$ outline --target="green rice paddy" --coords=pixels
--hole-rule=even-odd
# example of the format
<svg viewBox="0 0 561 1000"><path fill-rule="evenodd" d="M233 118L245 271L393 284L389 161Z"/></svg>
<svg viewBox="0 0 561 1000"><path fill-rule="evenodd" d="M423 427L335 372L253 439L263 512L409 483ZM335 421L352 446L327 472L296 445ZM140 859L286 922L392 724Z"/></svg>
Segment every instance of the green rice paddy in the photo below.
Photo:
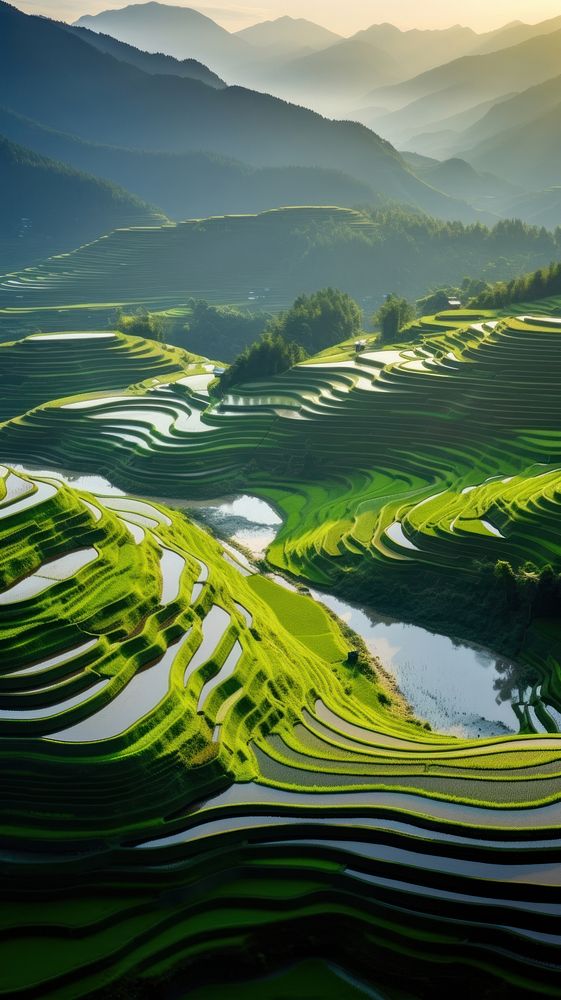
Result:
<svg viewBox="0 0 561 1000"><path fill-rule="evenodd" d="M242 489L271 501L284 520L267 560L288 575L387 608L488 641L499 619L476 603L479 565L507 559L515 569L560 567L559 508L561 501L561 322L531 310L517 318L446 315L425 320L419 344L357 354L346 344L267 383L248 386L219 402L207 396L212 364L172 349L119 335L22 340L2 346L0 450L0 749L3 778L2 877L7 901L0 954L2 996L54 998L175 995L218 996L227 970L230 996L275 995L301 975L303 997L315 975L328 995L362 995L361 982L381 982L393 997L392 967L424 997L459 970L468 990L490 981L507 996L560 995L558 934L560 793L561 639L558 620L534 621L518 635L497 634L497 647L511 644L533 680L520 702L520 734L473 741L428 731L386 685L378 665L352 653L358 646L320 605L255 572L161 498L205 498ZM33 467L102 474L130 495L92 493ZM351 955L357 982L336 989ZM334 965L306 964L319 953ZM261 956L250 970L242 956Z"/></svg>

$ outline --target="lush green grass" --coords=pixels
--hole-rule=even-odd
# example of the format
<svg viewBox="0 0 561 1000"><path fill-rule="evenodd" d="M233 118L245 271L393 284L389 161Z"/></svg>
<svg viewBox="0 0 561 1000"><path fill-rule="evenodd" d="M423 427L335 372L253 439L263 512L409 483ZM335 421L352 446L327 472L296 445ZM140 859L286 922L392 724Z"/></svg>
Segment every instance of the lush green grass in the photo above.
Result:
<svg viewBox="0 0 561 1000"><path fill-rule="evenodd" d="M321 654L328 662L337 662L346 656L345 645L338 630L324 608L318 604L311 604L309 598L278 586L274 581L262 576L254 576L251 581L252 589L271 606L280 622L290 623L290 630L304 645Z"/></svg>

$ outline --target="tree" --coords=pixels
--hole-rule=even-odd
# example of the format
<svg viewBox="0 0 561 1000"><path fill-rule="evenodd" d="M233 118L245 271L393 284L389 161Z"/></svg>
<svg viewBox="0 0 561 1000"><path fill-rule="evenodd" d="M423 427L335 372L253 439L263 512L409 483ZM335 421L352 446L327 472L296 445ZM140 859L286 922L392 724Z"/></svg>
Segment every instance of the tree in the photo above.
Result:
<svg viewBox="0 0 561 1000"><path fill-rule="evenodd" d="M245 349L220 378L219 390L222 395L232 387L254 381L259 381L285 372L294 365L306 359L307 355L305 350L299 345L293 342L288 342L278 332L267 332L261 339Z"/></svg>
<svg viewBox="0 0 561 1000"><path fill-rule="evenodd" d="M127 315L120 311L117 314L114 323L116 329L128 335L151 339L160 342L164 342L166 326L164 318L145 309L140 309L131 314Z"/></svg>
<svg viewBox="0 0 561 1000"><path fill-rule="evenodd" d="M431 292L424 297L417 300L417 309L420 315L433 315L449 308L449 299L458 295L458 289L444 288L440 288Z"/></svg>
<svg viewBox="0 0 561 1000"><path fill-rule="evenodd" d="M326 288L309 296L303 295L296 299L291 309L270 322L267 327L268 333L281 335L286 341L301 345L311 355L342 341L348 340L360 333L362 321L362 313L358 305L348 294L332 288Z"/></svg>
<svg viewBox="0 0 561 1000"><path fill-rule="evenodd" d="M529 274L520 276L508 282L501 282L488 286L477 294L470 304L472 308L490 309L503 307L514 303L535 300L561 294L561 263L553 263L548 266Z"/></svg>
<svg viewBox="0 0 561 1000"><path fill-rule="evenodd" d="M405 299L391 293L373 318L373 324L380 327L382 343L391 343L395 341L405 326L412 322L416 315L415 307Z"/></svg>
<svg viewBox="0 0 561 1000"><path fill-rule="evenodd" d="M194 353L221 359L227 362L233 361L245 347L253 343L263 332L267 324L273 317L264 311L255 313L229 306L214 306L203 300L192 299L189 303L191 314L188 322L183 328L181 335L173 340Z"/></svg>

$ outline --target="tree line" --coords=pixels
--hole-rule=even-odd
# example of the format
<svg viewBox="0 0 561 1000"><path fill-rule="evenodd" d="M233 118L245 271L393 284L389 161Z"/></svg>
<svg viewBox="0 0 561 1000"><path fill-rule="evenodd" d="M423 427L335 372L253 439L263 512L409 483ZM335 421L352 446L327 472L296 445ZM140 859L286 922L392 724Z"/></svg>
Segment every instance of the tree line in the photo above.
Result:
<svg viewBox="0 0 561 1000"><path fill-rule="evenodd" d="M499 282L492 285L488 285L470 301L471 308L496 309L520 302L537 300L561 294L561 263L555 262L546 267L539 269L531 273L517 277L507 282Z"/></svg>

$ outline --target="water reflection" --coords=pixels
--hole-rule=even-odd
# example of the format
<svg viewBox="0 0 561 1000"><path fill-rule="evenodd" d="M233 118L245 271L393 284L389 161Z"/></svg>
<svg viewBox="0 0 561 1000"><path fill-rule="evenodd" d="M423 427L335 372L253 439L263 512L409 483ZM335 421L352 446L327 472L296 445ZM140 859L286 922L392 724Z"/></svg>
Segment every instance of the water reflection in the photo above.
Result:
<svg viewBox="0 0 561 1000"><path fill-rule="evenodd" d="M417 715L425 719L438 731L464 737L474 737L506 734L518 729L505 676L516 676L516 668L499 660L490 652L455 641L449 637L432 633L420 627L384 618L369 610L352 605L330 595L314 592L314 597L324 603L362 637L372 653L380 658L384 666L395 678L401 691Z"/></svg>
<svg viewBox="0 0 561 1000"><path fill-rule="evenodd" d="M270 505L256 497L247 495L223 499L188 503L188 510L223 537L227 537L251 553L253 558L262 559L276 535L281 519Z"/></svg>
<svg viewBox="0 0 561 1000"><path fill-rule="evenodd" d="M510 697L520 681L520 668L499 659L488 651L457 642L446 636L434 634L420 627L384 618L373 611L350 604L330 595L314 592L313 596L331 609L358 634L391 674L416 715L428 721L436 731L470 738L504 735L519 730ZM199 504L196 512L220 535L228 537L250 550L254 558L262 558L275 536L280 520L275 511L263 501L247 495Z"/></svg>

